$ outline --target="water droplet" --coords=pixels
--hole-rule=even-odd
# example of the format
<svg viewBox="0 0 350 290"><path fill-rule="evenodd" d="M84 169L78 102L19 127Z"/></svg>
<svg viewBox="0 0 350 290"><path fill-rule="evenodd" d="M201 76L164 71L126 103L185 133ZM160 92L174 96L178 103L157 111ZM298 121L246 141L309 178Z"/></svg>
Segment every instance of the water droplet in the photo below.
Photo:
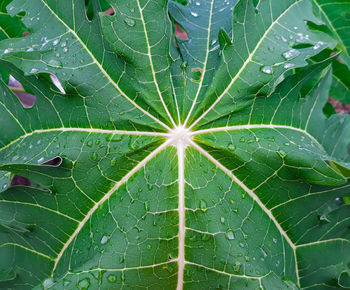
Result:
<svg viewBox="0 0 350 290"><path fill-rule="evenodd" d="M294 30L298 30L298 27L296 26L293 27Z"/></svg>
<svg viewBox="0 0 350 290"><path fill-rule="evenodd" d="M198 13L191 11L191 15L194 17L198 17Z"/></svg>
<svg viewBox="0 0 350 290"><path fill-rule="evenodd" d="M98 156L97 152L93 152L91 155L91 158L94 162L98 157Z"/></svg>
<svg viewBox="0 0 350 290"><path fill-rule="evenodd" d="M300 55L300 51L299 51L295 49L292 49L288 51L283 53L282 55L286 60L290 60L295 58Z"/></svg>
<svg viewBox="0 0 350 290"><path fill-rule="evenodd" d="M262 72L269 75L272 74L272 67L268 65L264 65L266 66L262 66L261 69Z"/></svg>
<svg viewBox="0 0 350 290"><path fill-rule="evenodd" d="M29 48L25 51L30 52L34 50L32 47L31 47Z"/></svg>
<svg viewBox="0 0 350 290"><path fill-rule="evenodd" d="M225 218L223 217L222 218L221 216L220 221L223 225L225 222Z"/></svg>
<svg viewBox="0 0 350 290"><path fill-rule="evenodd" d="M282 150L278 150L278 153L281 158L287 157L286 156L287 154Z"/></svg>
<svg viewBox="0 0 350 290"><path fill-rule="evenodd" d="M200 2L198 1L194 4L196 4L196 6L200 6Z"/></svg>
<svg viewBox="0 0 350 290"><path fill-rule="evenodd" d="M283 42L287 42L287 39L283 36L281 36L281 38Z"/></svg>
<svg viewBox="0 0 350 290"><path fill-rule="evenodd" d="M279 267L280 263L280 260L278 260L275 265L277 266L275 267Z"/></svg>
<svg viewBox="0 0 350 290"><path fill-rule="evenodd" d="M31 74L37 73L39 71L37 70L39 69L33 68L28 72Z"/></svg>
<svg viewBox="0 0 350 290"><path fill-rule="evenodd" d="M273 243L276 244L277 243L277 239L275 238L273 238Z"/></svg>
<svg viewBox="0 0 350 290"><path fill-rule="evenodd" d="M245 143L245 137L241 137L239 141L243 143L244 141Z"/></svg>
<svg viewBox="0 0 350 290"><path fill-rule="evenodd" d="M233 229L228 229L225 234L227 239L230 240L234 240L235 236L234 238L234 234L232 230Z"/></svg>
<svg viewBox="0 0 350 290"><path fill-rule="evenodd" d="M200 208L202 212L206 212L207 210L207 205L205 201L203 200L201 200L200 203Z"/></svg>
<svg viewBox="0 0 350 290"><path fill-rule="evenodd" d="M112 166L115 166L117 162L117 158L112 158L110 162L111 167Z"/></svg>
<svg viewBox="0 0 350 290"><path fill-rule="evenodd" d="M323 44L322 42L319 42L313 46L313 49L316 50L320 49Z"/></svg>
<svg viewBox="0 0 350 290"><path fill-rule="evenodd" d="M90 139L87 143L88 148L89 147L92 147L93 145L93 141L91 140Z"/></svg>
<svg viewBox="0 0 350 290"><path fill-rule="evenodd" d="M261 251L263 255L264 260L267 256L268 256L266 251L262 248L260 248Z"/></svg>
<svg viewBox="0 0 350 290"><path fill-rule="evenodd" d="M68 48L66 47L64 47L63 50L63 52L66 52L64 53L68 52Z"/></svg>
<svg viewBox="0 0 350 290"><path fill-rule="evenodd" d="M2 185L2 189L5 190L8 186L8 184L6 183Z"/></svg>
<svg viewBox="0 0 350 290"><path fill-rule="evenodd" d="M102 245L103 243L103 245L107 243L109 241L110 237L108 236L106 236L104 235L101 240L102 241L100 241Z"/></svg>
<svg viewBox="0 0 350 290"><path fill-rule="evenodd" d="M61 48L66 47L67 43L65 40L63 43L62 41L61 47L63 47Z"/></svg>
<svg viewBox="0 0 350 290"><path fill-rule="evenodd" d="M295 65L292 63L288 63L284 65L284 68L287 69L293 68Z"/></svg>
<svg viewBox="0 0 350 290"><path fill-rule="evenodd" d="M50 279L46 279L43 283L43 287L46 289L53 285L54 283L52 278L48 278Z"/></svg>
<svg viewBox="0 0 350 290"><path fill-rule="evenodd" d="M88 288L90 285L90 279L88 278L84 278L86 279L83 279L79 281L77 287L78 285L79 289L88 289Z"/></svg>
<svg viewBox="0 0 350 290"><path fill-rule="evenodd" d="M55 46L59 43L60 39L57 39L53 41L53 46Z"/></svg>
<svg viewBox="0 0 350 290"><path fill-rule="evenodd" d="M51 59L48 61L48 65L54 67L61 68L62 66L62 64L59 60L55 59Z"/></svg>
<svg viewBox="0 0 350 290"><path fill-rule="evenodd" d="M217 39L213 39L211 43L211 46L213 46L217 43Z"/></svg>
<svg viewBox="0 0 350 290"><path fill-rule="evenodd" d="M239 243L239 246L242 248L246 247L245 246L245 244L243 243Z"/></svg>
<svg viewBox="0 0 350 290"><path fill-rule="evenodd" d="M117 280L116 276L113 274L111 274L107 276L107 280L112 283L115 283Z"/></svg>
<svg viewBox="0 0 350 290"><path fill-rule="evenodd" d="M136 23L135 20L127 17L124 19L125 24L126 24L131 27L134 27Z"/></svg>
<svg viewBox="0 0 350 290"><path fill-rule="evenodd" d="M106 136L105 139L108 142L118 142L122 140L122 136L120 135L112 135L110 134Z"/></svg>
<svg viewBox="0 0 350 290"><path fill-rule="evenodd" d="M44 161L44 157L42 157L38 159L37 162L38 163L40 164L41 163Z"/></svg>
<svg viewBox="0 0 350 290"><path fill-rule="evenodd" d="M233 143L229 143L228 148L230 151L234 151L236 148L236 147Z"/></svg>
<svg viewBox="0 0 350 290"><path fill-rule="evenodd" d="M18 157L17 155L13 157L12 160L15 161L19 159L19 155Z"/></svg>

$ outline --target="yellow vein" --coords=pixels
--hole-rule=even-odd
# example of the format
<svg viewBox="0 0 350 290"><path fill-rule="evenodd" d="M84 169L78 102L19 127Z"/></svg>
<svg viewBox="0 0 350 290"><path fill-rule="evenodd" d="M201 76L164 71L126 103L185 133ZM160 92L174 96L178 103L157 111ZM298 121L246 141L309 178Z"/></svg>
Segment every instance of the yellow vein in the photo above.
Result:
<svg viewBox="0 0 350 290"><path fill-rule="evenodd" d="M105 70L92 53L75 31L70 28L51 8L44 0L40 0L55 17L64 25L69 32L73 34L89 55L93 61L98 67L102 73L117 90L118 92L134 106L152 119L156 122L161 125L168 130L170 130L170 128L165 124L157 118L141 107L138 104L128 97L114 81Z"/></svg>
<svg viewBox="0 0 350 290"><path fill-rule="evenodd" d="M26 247L19 244L13 243L5 243L0 245L0 248L6 246L13 246L21 248L25 250L41 256L47 259L52 260L54 259L42 253Z"/></svg>
<svg viewBox="0 0 350 290"><path fill-rule="evenodd" d="M177 145L178 163L178 176L179 198L178 204L179 210L179 223L178 246L178 273L177 290L183 290L183 281L185 261L185 230L186 232L185 225L185 187L184 164L184 157L185 151L184 144L180 140Z"/></svg>
<svg viewBox="0 0 350 290"><path fill-rule="evenodd" d="M189 262L187 261L184 263L191 265L206 269L212 271L225 275L227 275L232 277L236 277L249 279L253 279L260 280L262 278L263 278L268 275L268 274L264 276L248 276L243 274L241 275L233 274L223 271L222 271L212 268L199 264L193 262Z"/></svg>
<svg viewBox="0 0 350 290"><path fill-rule="evenodd" d="M294 252L294 255L297 279L299 284L299 274L297 269L296 252L296 247L287 234L283 229L270 210L265 206L257 195L251 190L240 180L228 169L224 166L206 151L191 140L189 141L192 147L193 147L210 161L218 168L219 168L227 175L249 195L269 217L272 220L276 227L283 236Z"/></svg>
<svg viewBox="0 0 350 290"><path fill-rule="evenodd" d="M350 243L350 241L346 239L340 238L333 238L335 239L330 239L326 240L318 241L302 244L296 246L296 248L307 247L316 245L326 243L335 241L339 241L343 242Z"/></svg>
<svg viewBox="0 0 350 290"><path fill-rule="evenodd" d="M73 274L88 273L96 271L123 271L134 270L145 269L154 268L160 266L169 264L173 263L177 261L177 259L172 259L172 260L160 263L149 265L132 267L116 268L94 268L89 270L85 270L77 272L70 272L68 273Z"/></svg>
<svg viewBox="0 0 350 290"><path fill-rule="evenodd" d="M52 209L42 206L38 204L29 203L25 202L16 201L4 200L0 200L0 203L6 203L15 204L26 205L40 208L47 211L54 213L58 215L60 215L75 222L79 223L79 221L65 214L58 211L56 211Z"/></svg>
<svg viewBox="0 0 350 290"><path fill-rule="evenodd" d="M297 131L306 135L313 141L323 148L320 144L318 140L317 140L310 134L306 131L302 129L290 126L283 125L263 124L254 124L250 125L241 125L222 127L206 129L195 131L190 133L191 136L209 133L221 132L232 131L241 130L262 129L286 129L290 130Z"/></svg>
<svg viewBox="0 0 350 290"><path fill-rule="evenodd" d="M69 246L84 226L94 213L99 207L101 205L112 196L112 194L116 192L125 182L140 169L143 167L152 159L170 144L171 140L164 143L150 154L136 166L109 190L109 192L105 194L103 198L93 206L84 218L78 225L74 232L67 241L62 248L55 260L55 264L52 270L52 276L58 264L64 253Z"/></svg>
<svg viewBox="0 0 350 290"><path fill-rule="evenodd" d="M202 88L203 83L205 74L206 73L207 65L209 54L210 37L212 20L213 8L213 6L214 0L212 0L210 9L209 14L208 32L207 36L206 53L205 59L203 67L204 70L202 74L200 83L195 97L192 103L192 105L188 114L184 122L184 125L185 127L190 117L195 106L200 92Z"/></svg>
<svg viewBox="0 0 350 290"><path fill-rule="evenodd" d="M154 66L151 53L151 49L148 36L146 25L143 15L143 10L140 5L140 1L138 0L137 1L137 3L140 14L141 19L144 31L146 41L147 49L147 53L149 60L151 70L154 84L155 84L156 89L160 99L166 112L174 127L176 127L176 125L165 103L160 90L158 84L156 77Z"/></svg>
<svg viewBox="0 0 350 290"><path fill-rule="evenodd" d="M0 149L0 152L5 149L9 147L13 144L20 140L35 134L43 133L58 132L85 132L87 133L106 134L116 135L114 134L124 135L147 136L154 137L169 137L170 133L150 132L137 131L115 130L96 129L92 128L67 128L63 127L61 128L43 129L35 130L31 132L21 136L14 140L9 143Z"/></svg>
<svg viewBox="0 0 350 290"><path fill-rule="evenodd" d="M230 83L223 92L207 110L189 127L189 129L193 128L196 124L208 114L224 96L228 93L232 86L240 76L247 66L252 60L253 57L257 51L260 47L260 46L272 29L277 22L287 13L290 9L303 0L298 0L300 1L297 1L291 5L273 22L271 24L259 41L254 49L249 55L249 56L233 79L232 79Z"/></svg>

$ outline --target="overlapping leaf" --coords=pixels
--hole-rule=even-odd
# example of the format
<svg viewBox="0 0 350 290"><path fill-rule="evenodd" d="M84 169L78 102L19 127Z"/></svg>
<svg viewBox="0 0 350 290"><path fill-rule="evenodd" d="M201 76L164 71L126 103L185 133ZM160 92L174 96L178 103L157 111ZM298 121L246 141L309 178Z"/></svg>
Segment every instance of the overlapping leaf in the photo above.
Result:
<svg viewBox="0 0 350 290"><path fill-rule="evenodd" d="M336 99L345 104L350 104L350 85L349 81L350 71L350 60L349 56L350 52L350 35L349 31L350 27L350 1L348 0L337 1L321 0L313 0L313 3L318 16L324 21L330 33L338 42L338 46L342 54L333 64L333 82L330 94L332 98Z"/></svg>

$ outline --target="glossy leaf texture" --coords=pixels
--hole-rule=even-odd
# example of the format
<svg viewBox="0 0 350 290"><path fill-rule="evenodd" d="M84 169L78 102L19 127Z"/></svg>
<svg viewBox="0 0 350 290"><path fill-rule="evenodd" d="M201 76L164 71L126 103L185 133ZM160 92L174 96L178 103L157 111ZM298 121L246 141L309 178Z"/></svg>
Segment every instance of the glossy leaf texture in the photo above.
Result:
<svg viewBox="0 0 350 290"><path fill-rule="evenodd" d="M337 74L336 59L347 56L348 35L333 18L332 9L317 10L315 5L324 6L327 1L297 0L193 0L188 2L159 0L66 0L12 0L1 12L10 20L22 18L27 36L9 35L0 42L0 68L23 85L23 89L37 98L32 107L24 107L11 86L3 79L0 83L0 288L19 289L296 289L328 289L349 287L350 263L350 116L323 114L330 94L338 94L333 78ZM14 174L31 180L30 186L10 184ZM10 29L10 23L0 22L2 32ZM182 38L175 36L175 25L184 32ZM109 6L115 13L103 13Z"/></svg>
<svg viewBox="0 0 350 290"><path fill-rule="evenodd" d="M341 52L340 56L333 62L333 79L330 96L344 104L350 104L350 82L349 80L350 72L350 1L348 0L334 1L326 0L313 0L314 9L316 13L324 22L328 31L338 42L338 47Z"/></svg>

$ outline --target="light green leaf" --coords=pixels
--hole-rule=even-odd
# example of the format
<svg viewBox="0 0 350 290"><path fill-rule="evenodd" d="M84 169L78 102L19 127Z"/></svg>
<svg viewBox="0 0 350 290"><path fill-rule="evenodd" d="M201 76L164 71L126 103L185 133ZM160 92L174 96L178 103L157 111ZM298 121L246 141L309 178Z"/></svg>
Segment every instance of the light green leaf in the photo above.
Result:
<svg viewBox="0 0 350 290"><path fill-rule="evenodd" d="M327 118L323 111L331 89L334 57L319 53L326 48L333 48L338 45L327 33L313 29L310 24L323 25L322 19L315 18L310 0L251 0L229 1L207 0L189 1L187 5L161 0L107 0L116 13L108 16L101 12L100 1L90 1L90 21L84 0L14 0L6 8L13 17L21 15L30 35L22 38L11 37L0 42L0 65L38 99L32 108L25 108L4 81L0 81L0 186L15 174L28 178L33 186L6 186L0 194L0 288L23 289L260 289L322 289L347 287L350 258L349 220L350 116L331 115ZM187 32L188 39L177 38L174 33L173 21ZM56 75L65 92L51 81L49 75ZM308 59L317 55L317 62Z"/></svg>

